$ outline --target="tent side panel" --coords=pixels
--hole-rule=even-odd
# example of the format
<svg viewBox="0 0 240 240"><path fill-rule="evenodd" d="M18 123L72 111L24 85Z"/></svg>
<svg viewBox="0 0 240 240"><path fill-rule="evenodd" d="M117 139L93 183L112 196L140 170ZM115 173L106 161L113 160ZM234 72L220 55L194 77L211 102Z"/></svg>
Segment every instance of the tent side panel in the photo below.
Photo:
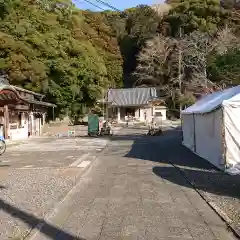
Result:
<svg viewBox="0 0 240 240"><path fill-rule="evenodd" d="M195 115L195 117L196 149L196 153L201 157L207 160L211 163L217 167L224 170L223 157L222 134L222 108L207 114L199 115L201 114Z"/></svg>
<svg viewBox="0 0 240 240"><path fill-rule="evenodd" d="M231 103L229 104L224 105L224 119L225 133L226 153L226 164L229 168L230 166L234 167L238 164L240 167L240 106Z"/></svg>
<svg viewBox="0 0 240 240"><path fill-rule="evenodd" d="M195 147L194 146L194 118L193 114L183 114L182 117L182 127L183 141L183 145L190 149L190 150L194 151Z"/></svg>

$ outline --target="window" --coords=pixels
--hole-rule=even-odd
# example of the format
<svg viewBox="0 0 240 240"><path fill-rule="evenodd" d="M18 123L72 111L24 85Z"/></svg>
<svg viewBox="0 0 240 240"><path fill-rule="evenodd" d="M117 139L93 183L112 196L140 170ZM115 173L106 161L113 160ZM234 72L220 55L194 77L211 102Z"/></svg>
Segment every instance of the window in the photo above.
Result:
<svg viewBox="0 0 240 240"><path fill-rule="evenodd" d="M158 97L164 97L164 93L161 89L157 88L156 91L157 98Z"/></svg>
<svg viewBox="0 0 240 240"><path fill-rule="evenodd" d="M162 112L155 112L155 116L158 117L162 117L162 115L163 117Z"/></svg>

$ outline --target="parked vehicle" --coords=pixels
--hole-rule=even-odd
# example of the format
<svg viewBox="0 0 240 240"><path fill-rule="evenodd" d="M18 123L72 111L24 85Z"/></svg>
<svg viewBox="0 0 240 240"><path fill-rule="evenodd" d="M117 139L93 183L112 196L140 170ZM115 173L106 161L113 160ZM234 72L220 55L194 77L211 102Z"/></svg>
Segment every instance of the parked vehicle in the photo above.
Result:
<svg viewBox="0 0 240 240"><path fill-rule="evenodd" d="M148 128L149 126L149 130L147 134L147 135L154 136L158 136L163 134L161 126L159 126L154 120L149 124Z"/></svg>
<svg viewBox="0 0 240 240"><path fill-rule="evenodd" d="M6 144L5 140L3 136L0 136L0 155L2 155L6 150Z"/></svg>
<svg viewBox="0 0 240 240"><path fill-rule="evenodd" d="M100 134L101 136L106 135L112 136L113 135L113 131L109 121L104 121L101 126L100 130Z"/></svg>

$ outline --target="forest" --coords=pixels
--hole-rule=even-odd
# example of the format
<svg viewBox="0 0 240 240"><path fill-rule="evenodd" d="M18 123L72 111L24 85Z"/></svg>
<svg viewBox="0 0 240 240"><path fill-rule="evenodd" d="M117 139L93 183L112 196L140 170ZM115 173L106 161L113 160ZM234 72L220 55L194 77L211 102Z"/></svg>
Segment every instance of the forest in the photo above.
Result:
<svg viewBox="0 0 240 240"><path fill-rule="evenodd" d="M58 117L68 116L74 118L85 115L91 108L97 108L97 100L103 98L108 88L123 87L156 86L161 88L170 109L175 110L193 103L200 95L235 85L240 84L240 6L236 0L219 1L215 0L168 0L163 4L156 4L152 6L140 5L122 12L110 11L95 12L79 9L69 0L0 0L0 74L7 76L10 83L31 90L45 94L48 101L57 104L55 112Z"/></svg>

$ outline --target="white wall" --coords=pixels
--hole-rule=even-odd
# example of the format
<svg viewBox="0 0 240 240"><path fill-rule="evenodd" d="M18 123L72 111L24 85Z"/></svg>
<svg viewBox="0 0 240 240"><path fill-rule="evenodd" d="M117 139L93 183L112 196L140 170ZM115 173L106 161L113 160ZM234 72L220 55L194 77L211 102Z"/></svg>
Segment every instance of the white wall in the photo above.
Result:
<svg viewBox="0 0 240 240"><path fill-rule="evenodd" d="M162 120L165 121L167 119L166 114L166 107L164 106L157 106L153 107L153 115L157 117L159 116L159 113L163 114L162 115Z"/></svg>
<svg viewBox="0 0 240 240"><path fill-rule="evenodd" d="M190 150L194 151L194 118L193 114L183 114L182 117L182 122L183 140L183 145L190 149Z"/></svg>
<svg viewBox="0 0 240 240"><path fill-rule="evenodd" d="M240 162L240 121L239 123L240 117L240 107L237 102L236 103L230 104L225 105L223 109L224 115L224 125L226 149L226 162L228 165L232 165L233 167L238 164L239 166Z"/></svg>
<svg viewBox="0 0 240 240"><path fill-rule="evenodd" d="M153 117L153 111L152 107L147 108L145 109L147 114L146 113L146 118L147 122L151 122Z"/></svg>
<svg viewBox="0 0 240 240"><path fill-rule="evenodd" d="M25 113L21 113L21 123L19 128L15 129L9 129L9 135L11 140L24 140L28 138L28 115Z"/></svg>
<svg viewBox="0 0 240 240"><path fill-rule="evenodd" d="M222 140L222 123L223 125L222 116L222 109L220 109L213 112L205 114L196 114L195 117L196 151L196 152L199 156L207 160L217 167L221 169L224 169L224 162L222 154L223 154Z"/></svg>
<svg viewBox="0 0 240 240"><path fill-rule="evenodd" d="M140 111L140 120L141 122L145 122L145 112L146 114L146 120L147 122L151 122L152 120L153 114L152 116L153 111L152 113L152 107L147 107L149 108L141 108Z"/></svg>
<svg viewBox="0 0 240 240"><path fill-rule="evenodd" d="M13 140L24 140L28 138L28 128L20 128L16 129L10 129L9 131L10 139Z"/></svg>
<svg viewBox="0 0 240 240"><path fill-rule="evenodd" d="M136 109L135 112L135 118L140 119L140 109Z"/></svg>

